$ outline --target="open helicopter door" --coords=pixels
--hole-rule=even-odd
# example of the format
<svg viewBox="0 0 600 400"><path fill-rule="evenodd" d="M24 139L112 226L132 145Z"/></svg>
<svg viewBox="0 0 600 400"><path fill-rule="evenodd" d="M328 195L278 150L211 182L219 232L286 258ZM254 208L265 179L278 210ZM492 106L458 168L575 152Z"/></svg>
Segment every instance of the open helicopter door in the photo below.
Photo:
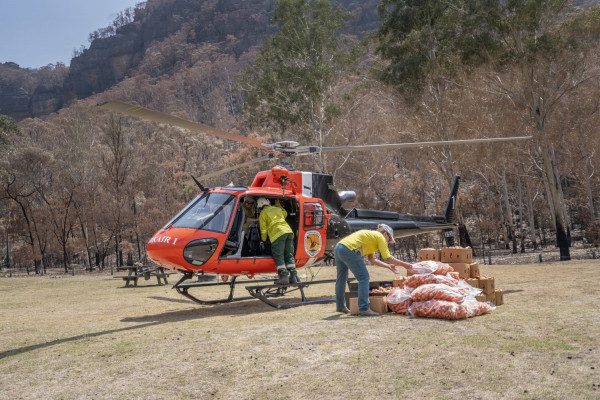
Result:
<svg viewBox="0 0 600 400"><path fill-rule="evenodd" d="M313 265L317 260L323 257L325 250L327 223L327 216L323 202L320 199L314 198L304 199L301 204L300 223L300 228L298 234L298 247L296 253L296 257L299 264L309 266Z"/></svg>

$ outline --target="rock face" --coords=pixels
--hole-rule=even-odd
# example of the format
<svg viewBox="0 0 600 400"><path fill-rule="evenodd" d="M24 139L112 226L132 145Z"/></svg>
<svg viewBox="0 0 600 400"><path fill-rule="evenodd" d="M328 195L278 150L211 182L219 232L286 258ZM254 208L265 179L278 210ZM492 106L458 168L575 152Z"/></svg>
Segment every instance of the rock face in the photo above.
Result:
<svg viewBox="0 0 600 400"><path fill-rule="evenodd" d="M56 85L48 85L42 84L41 86L37 87L30 101L30 105L29 109L32 117L37 117L49 114L57 111L63 106L62 93L62 86Z"/></svg>
<svg viewBox="0 0 600 400"><path fill-rule="evenodd" d="M71 100L102 92L132 73L143 59L146 51L153 43L164 40L185 27L192 33L187 35L186 42L195 44L210 43L220 44L235 38L226 49L238 57L253 46L260 44L264 36L275 32L270 20L277 0L148 0L145 7L136 11L134 21L119 28L114 36L95 39L89 48L71 60L69 72L62 87L41 85L30 94L18 86L10 85L0 86L0 114L6 114L18 119L42 115L55 112ZM359 36L378 27L379 19L376 8L380 0L331 0L335 4L340 4L354 15L345 32Z"/></svg>
<svg viewBox="0 0 600 400"><path fill-rule="evenodd" d="M0 114L8 115L17 120L23 119L31 116L29 107L30 101L30 95L22 88L0 80Z"/></svg>
<svg viewBox="0 0 600 400"><path fill-rule="evenodd" d="M7 115L18 121L26 118L43 116L57 111L63 106L62 91L62 85L58 84L39 84L31 93L16 82L16 80L3 80L0 75L0 114Z"/></svg>

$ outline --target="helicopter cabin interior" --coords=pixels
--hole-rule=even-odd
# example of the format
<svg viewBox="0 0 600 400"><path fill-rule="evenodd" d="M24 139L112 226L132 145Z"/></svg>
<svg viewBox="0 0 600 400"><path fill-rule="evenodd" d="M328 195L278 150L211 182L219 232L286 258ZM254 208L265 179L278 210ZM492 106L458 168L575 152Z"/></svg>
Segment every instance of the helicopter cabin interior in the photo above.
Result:
<svg viewBox="0 0 600 400"><path fill-rule="evenodd" d="M268 239L261 247L261 240L260 227L258 221L254 222L247 221L250 217L258 220L260 211L257 207L257 196L246 196L241 197L236 208L235 213L229 234L220 254L220 258L244 258L271 257L270 243ZM272 206L275 204L275 200L279 199L280 203L287 213L286 221L291 228L294 234L294 245L296 250L298 243L300 220L299 204L296 198L292 197L272 196L261 196L261 197L268 199ZM248 199L252 206L247 208L244 204Z"/></svg>

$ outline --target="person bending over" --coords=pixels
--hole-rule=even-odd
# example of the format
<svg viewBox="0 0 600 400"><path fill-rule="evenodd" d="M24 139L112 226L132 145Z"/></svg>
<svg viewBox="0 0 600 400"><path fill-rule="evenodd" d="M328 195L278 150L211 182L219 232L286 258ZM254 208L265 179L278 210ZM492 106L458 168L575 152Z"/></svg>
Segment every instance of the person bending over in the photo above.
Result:
<svg viewBox="0 0 600 400"><path fill-rule="evenodd" d="M367 257L370 264L385 268L395 273L399 272L393 265L401 266L407 269L411 269L412 265L392 257L388 247L388 243L395 243L392 228L385 224L379 224L377 230L359 230L340 240L334 249L334 254L337 271L337 275L335 288L336 306L338 312L349 313L345 300L345 288L348 277L348 270L350 270L358 281L358 298L359 316L373 316L380 315L370 309L369 294L369 274L363 258ZM376 259L373 254L378 250L385 262Z"/></svg>
<svg viewBox="0 0 600 400"><path fill-rule="evenodd" d="M257 205L260 210L259 223L261 234L261 240L264 242L269 238L271 242L271 252L276 264L278 277L280 277L274 283L279 284L298 283L297 271L295 265L294 254L293 231L286 221L287 213L281 204L279 199L275 199L275 205L271 206L268 199L262 197L257 200Z"/></svg>

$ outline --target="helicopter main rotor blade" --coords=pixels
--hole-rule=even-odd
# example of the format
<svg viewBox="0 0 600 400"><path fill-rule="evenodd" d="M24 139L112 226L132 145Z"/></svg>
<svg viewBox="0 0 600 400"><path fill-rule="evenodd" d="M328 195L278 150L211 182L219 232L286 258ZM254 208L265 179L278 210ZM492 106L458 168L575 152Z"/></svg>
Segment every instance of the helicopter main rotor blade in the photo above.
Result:
<svg viewBox="0 0 600 400"><path fill-rule="evenodd" d="M263 161L273 158L274 156L273 154L269 154L264 156L244 162L244 163L239 164L207 174L201 176L196 179L199 181L203 181L207 179L215 177L234 170Z"/></svg>
<svg viewBox="0 0 600 400"><path fill-rule="evenodd" d="M98 105L98 107L131 116L153 121L158 123L171 125L197 132L208 134L222 138L236 141L251 145L271 152L270 148L253 139L217 129L203 124L187 120L168 114L138 106L133 105L119 101L110 101Z"/></svg>
<svg viewBox="0 0 600 400"><path fill-rule="evenodd" d="M437 146L480 143L499 142L508 141L527 140L532 138L532 136L525 136L521 137L490 138L476 139L467 139L443 141L422 142L406 143L384 144L345 146L322 147L320 151L359 151L372 150L396 148L432 147Z"/></svg>

